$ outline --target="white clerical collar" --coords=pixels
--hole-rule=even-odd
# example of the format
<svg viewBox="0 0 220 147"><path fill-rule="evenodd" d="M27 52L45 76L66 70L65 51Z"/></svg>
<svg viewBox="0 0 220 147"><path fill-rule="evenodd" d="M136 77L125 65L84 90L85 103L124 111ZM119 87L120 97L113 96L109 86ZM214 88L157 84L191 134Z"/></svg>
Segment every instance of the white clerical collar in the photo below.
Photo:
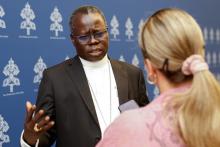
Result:
<svg viewBox="0 0 220 147"><path fill-rule="evenodd" d="M107 64L109 60L107 54L100 60L98 61L93 62L89 61L88 61L80 57L79 58L84 68L85 67L92 67L93 68L102 67L102 66Z"/></svg>

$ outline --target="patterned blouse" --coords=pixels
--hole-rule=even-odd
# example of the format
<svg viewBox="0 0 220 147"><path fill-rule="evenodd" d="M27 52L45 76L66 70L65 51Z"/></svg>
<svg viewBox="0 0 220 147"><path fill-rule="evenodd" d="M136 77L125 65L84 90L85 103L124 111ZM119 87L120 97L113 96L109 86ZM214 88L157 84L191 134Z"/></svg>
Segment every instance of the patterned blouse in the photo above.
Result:
<svg viewBox="0 0 220 147"><path fill-rule="evenodd" d="M142 108L131 110L125 112L121 115L107 128L101 141L97 145L96 147L184 147L186 146L181 138L178 133L174 120L176 114L174 109L165 109L168 110L165 114L164 105L168 103L170 99L169 95L178 92L188 89L184 87L185 88L179 88L170 90L161 94L148 105Z"/></svg>

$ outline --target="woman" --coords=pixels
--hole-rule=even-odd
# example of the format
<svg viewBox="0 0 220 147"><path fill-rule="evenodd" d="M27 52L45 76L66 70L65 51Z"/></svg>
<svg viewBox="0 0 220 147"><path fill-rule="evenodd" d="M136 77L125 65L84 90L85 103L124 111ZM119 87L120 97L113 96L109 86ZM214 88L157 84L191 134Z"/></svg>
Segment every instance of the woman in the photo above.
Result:
<svg viewBox="0 0 220 147"><path fill-rule="evenodd" d="M148 80L155 84L159 89L160 95L147 106L142 108L125 112L118 118L114 121L106 131L103 138L96 147L178 147L220 147L220 87L213 75L209 70L207 64L204 59L205 45L201 30L194 18L184 11L176 8L166 8L158 11L151 16L144 25L139 37L139 43L142 49L145 67L148 72Z"/></svg>

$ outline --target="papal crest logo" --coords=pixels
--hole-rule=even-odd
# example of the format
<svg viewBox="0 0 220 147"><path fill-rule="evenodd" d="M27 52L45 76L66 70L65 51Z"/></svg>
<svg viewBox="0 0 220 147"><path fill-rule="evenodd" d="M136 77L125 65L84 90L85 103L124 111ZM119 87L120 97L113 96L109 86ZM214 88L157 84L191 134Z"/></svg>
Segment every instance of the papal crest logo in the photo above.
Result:
<svg viewBox="0 0 220 147"><path fill-rule="evenodd" d="M122 54L119 58L119 61L126 62L126 61L123 55Z"/></svg>
<svg viewBox="0 0 220 147"><path fill-rule="evenodd" d="M6 134L9 129L9 125L8 124L4 119L0 113L0 147L3 147L4 142L5 143L9 143L10 141L10 140L9 136L5 134L5 132Z"/></svg>
<svg viewBox="0 0 220 147"><path fill-rule="evenodd" d="M27 2L25 6L21 11L20 15L22 19L25 19L21 22L20 27L20 29L25 29L26 31L26 36L19 36L19 38L35 38L35 39L39 37L35 36L31 36L31 30L36 30L36 26L34 22L33 21L35 18L35 14L28 2Z"/></svg>
<svg viewBox="0 0 220 147"><path fill-rule="evenodd" d="M42 58L40 57L34 67L34 71L37 75L34 76L33 84L34 83L40 83L43 76L43 72L47 67Z"/></svg>
<svg viewBox="0 0 220 147"><path fill-rule="evenodd" d="M125 27L126 29L125 34L127 37L126 41L134 41L132 38L133 35L134 37L133 28L133 24L130 18L128 16L127 22L126 20Z"/></svg>
<svg viewBox="0 0 220 147"><path fill-rule="evenodd" d="M220 51L218 54L218 65L220 65Z"/></svg>
<svg viewBox="0 0 220 147"><path fill-rule="evenodd" d="M138 26L139 32L141 31L144 25L144 21L145 20L141 19Z"/></svg>
<svg viewBox="0 0 220 147"><path fill-rule="evenodd" d="M217 64L217 56L216 52L213 52L212 55L212 62L213 66L216 66Z"/></svg>
<svg viewBox="0 0 220 147"><path fill-rule="evenodd" d="M157 86L155 86L153 91L154 97L154 98L158 97L160 93L159 94L159 90Z"/></svg>
<svg viewBox="0 0 220 147"><path fill-rule="evenodd" d="M0 5L0 29L6 29L6 24L4 20L2 19L1 19L3 16L4 18L5 12L2 6ZM5 35L0 34L0 38L9 38L7 37L9 36Z"/></svg>
<svg viewBox="0 0 220 147"><path fill-rule="evenodd" d="M119 41L121 40L116 37L120 34L118 27L119 27L119 23L116 16L114 15L110 22L111 27L110 32L111 35L113 35L113 38L110 39L113 41Z"/></svg>
<svg viewBox="0 0 220 147"><path fill-rule="evenodd" d="M208 41L208 30L205 26L203 30L203 36L206 42Z"/></svg>
<svg viewBox="0 0 220 147"><path fill-rule="evenodd" d="M50 16L50 20L53 22L50 26L50 31L54 31L55 32L55 36L54 37L50 37L50 39L65 39L65 37L59 37L59 32L63 32L63 28L62 24L60 24L62 21L62 17L61 13L60 13L58 8L56 6Z"/></svg>
<svg viewBox="0 0 220 147"><path fill-rule="evenodd" d="M9 60L7 65L4 67L3 72L3 73L7 78L6 77L3 81L3 85L1 86L5 87L9 87L9 92L11 92L7 94L3 94L3 96L7 96L12 95L21 94L25 93L23 91L19 92L14 92L14 86L20 86L20 82L19 78L15 77L19 74L20 71L17 65L15 64L13 59L11 57L10 60Z"/></svg>
<svg viewBox="0 0 220 147"><path fill-rule="evenodd" d="M220 30L218 28L216 31L216 43L219 44L220 42Z"/></svg>
<svg viewBox="0 0 220 147"><path fill-rule="evenodd" d="M207 52L206 56L206 60L209 65L211 65L211 56L210 52Z"/></svg>
<svg viewBox="0 0 220 147"><path fill-rule="evenodd" d="M211 44L214 42L214 29L212 27L209 32L209 37Z"/></svg>
<svg viewBox="0 0 220 147"><path fill-rule="evenodd" d="M67 60L71 58L67 55L65 58L65 60Z"/></svg>
<svg viewBox="0 0 220 147"><path fill-rule="evenodd" d="M139 60L136 54L135 53L132 60L132 64L137 67L139 67Z"/></svg>
<svg viewBox="0 0 220 147"><path fill-rule="evenodd" d="M1 28L5 29L6 27L5 21L1 19L0 20L0 28ZM5 14L3 7L0 5L0 18L2 18Z"/></svg>

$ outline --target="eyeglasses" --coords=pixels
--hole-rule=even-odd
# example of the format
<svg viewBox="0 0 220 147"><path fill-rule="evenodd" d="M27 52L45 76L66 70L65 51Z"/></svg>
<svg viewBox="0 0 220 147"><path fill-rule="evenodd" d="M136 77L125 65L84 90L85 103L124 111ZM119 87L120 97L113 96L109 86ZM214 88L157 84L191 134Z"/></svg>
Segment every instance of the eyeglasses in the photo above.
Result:
<svg viewBox="0 0 220 147"><path fill-rule="evenodd" d="M71 34L71 37L73 37L77 38L79 42L85 44L89 42L92 36L93 36L93 38L97 40L101 40L107 31L109 29L106 28L105 30L92 33L91 33L84 35L79 35L73 36L75 35Z"/></svg>

